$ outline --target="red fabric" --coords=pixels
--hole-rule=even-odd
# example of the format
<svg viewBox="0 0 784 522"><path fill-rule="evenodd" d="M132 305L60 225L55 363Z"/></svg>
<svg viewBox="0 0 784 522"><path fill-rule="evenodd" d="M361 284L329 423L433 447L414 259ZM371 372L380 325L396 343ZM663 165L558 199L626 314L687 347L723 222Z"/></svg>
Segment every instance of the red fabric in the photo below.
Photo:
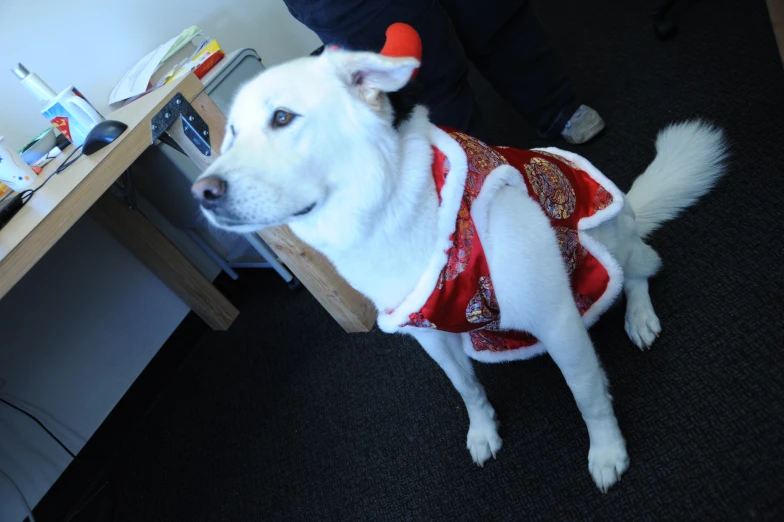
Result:
<svg viewBox="0 0 784 522"><path fill-rule="evenodd" d="M449 167L446 156L438 149L434 145L433 147L434 157L432 166L435 184L440 204L442 200L441 192L446 180L446 175L449 171Z"/></svg>
<svg viewBox="0 0 784 522"><path fill-rule="evenodd" d="M385 34L386 38L386 42L380 53L385 56L392 57L414 57L421 63L422 57L422 43L419 35L415 29L409 25L400 22L390 25ZM412 72L412 80L417 74L418 68Z"/></svg>
<svg viewBox="0 0 784 522"><path fill-rule="evenodd" d="M570 274L575 303L582 315L606 292L610 276L602 264L580 244L577 231L578 221L613 203L611 194L575 164L561 157L546 152L489 146L467 135L445 129L461 145L467 156L468 168L464 192L445 266L434 290L421 310L410 315L408 325L459 333L470 332L475 350L504 351L531 346L537 343L537 339L527 332L503 331L498 328L499 312L491 277L481 242L469 211L490 172L500 165L510 164L519 170L532 199L541 205L554 228L566 267ZM449 173L449 162L442 152L434 148L433 176L439 195Z"/></svg>

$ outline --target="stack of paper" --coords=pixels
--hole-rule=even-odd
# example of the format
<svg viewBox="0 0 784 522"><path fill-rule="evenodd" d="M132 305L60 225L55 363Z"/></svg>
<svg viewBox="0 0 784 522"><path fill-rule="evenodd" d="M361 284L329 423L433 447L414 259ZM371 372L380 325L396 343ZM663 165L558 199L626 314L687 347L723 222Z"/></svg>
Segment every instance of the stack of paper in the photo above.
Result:
<svg viewBox="0 0 784 522"><path fill-rule="evenodd" d="M224 56L216 41L205 36L199 26L192 26L145 56L132 69L127 72L110 94L109 103L113 104L124 100L129 102L162 86L180 75L185 74L195 69L203 75Z"/></svg>

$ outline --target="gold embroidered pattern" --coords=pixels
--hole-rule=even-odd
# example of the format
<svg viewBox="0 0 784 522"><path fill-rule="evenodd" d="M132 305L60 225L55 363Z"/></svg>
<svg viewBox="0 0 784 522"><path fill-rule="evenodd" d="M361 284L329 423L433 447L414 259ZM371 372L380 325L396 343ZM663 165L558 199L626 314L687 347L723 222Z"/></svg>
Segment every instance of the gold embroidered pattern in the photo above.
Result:
<svg viewBox="0 0 784 522"><path fill-rule="evenodd" d="M548 215L555 219L566 219L574 212L576 197L574 190L569 181L558 166L544 159L535 157L525 166L527 177L543 208Z"/></svg>

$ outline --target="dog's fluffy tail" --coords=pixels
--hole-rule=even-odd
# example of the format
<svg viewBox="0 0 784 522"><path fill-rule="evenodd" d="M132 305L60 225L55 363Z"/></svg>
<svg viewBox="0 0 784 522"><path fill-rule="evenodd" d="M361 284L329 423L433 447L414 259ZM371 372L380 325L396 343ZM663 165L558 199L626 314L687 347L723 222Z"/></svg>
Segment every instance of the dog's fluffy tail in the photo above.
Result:
<svg viewBox="0 0 784 522"><path fill-rule="evenodd" d="M723 132L715 126L698 120L671 125L660 131L656 141L656 157L646 170L634 182L626 198L634 212L641 237L649 235L663 223L674 218L684 209L692 205L702 196L710 190L724 172L727 148Z"/></svg>

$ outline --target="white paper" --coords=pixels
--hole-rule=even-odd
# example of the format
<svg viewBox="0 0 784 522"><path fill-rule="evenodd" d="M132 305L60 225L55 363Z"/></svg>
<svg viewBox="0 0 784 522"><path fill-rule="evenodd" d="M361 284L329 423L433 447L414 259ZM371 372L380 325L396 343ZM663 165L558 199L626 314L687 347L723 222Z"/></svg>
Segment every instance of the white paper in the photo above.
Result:
<svg viewBox="0 0 784 522"><path fill-rule="evenodd" d="M126 73L122 79L113 90L109 99L109 103L112 104L143 93L147 91L149 82L162 60L179 38L179 36L173 38L150 53L143 58L130 70Z"/></svg>

